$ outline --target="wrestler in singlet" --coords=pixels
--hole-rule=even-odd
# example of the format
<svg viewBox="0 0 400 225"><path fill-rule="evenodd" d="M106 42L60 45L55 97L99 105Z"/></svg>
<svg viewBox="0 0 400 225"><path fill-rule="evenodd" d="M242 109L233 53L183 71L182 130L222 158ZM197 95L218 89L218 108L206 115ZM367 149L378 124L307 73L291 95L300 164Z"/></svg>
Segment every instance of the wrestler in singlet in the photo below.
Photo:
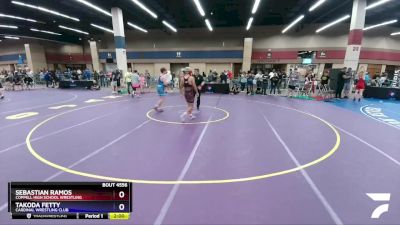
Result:
<svg viewBox="0 0 400 225"><path fill-rule="evenodd" d="M188 103L194 103L195 96L195 92L196 93L192 84L190 84L189 79L191 77L190 75L186 75L183 77L184 81L184 95L187 102Z"/></svg>

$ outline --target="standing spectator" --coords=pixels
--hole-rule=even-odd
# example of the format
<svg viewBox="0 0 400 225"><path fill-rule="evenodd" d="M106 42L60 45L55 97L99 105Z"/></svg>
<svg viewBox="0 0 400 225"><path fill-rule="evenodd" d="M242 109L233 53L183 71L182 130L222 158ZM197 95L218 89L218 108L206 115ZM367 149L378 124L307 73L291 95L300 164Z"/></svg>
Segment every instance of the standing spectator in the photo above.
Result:
<svg viewBox="0 0 400 225"><path fill-rule="evenodd" d="M247 95L254 95L254 77L251 71L248 71L247 78Z"/></svg>
<svg viewBox="0 0 400 225"><path fill-rule="evenodd" d="M125 82L127 86L127 91L129 95L131 94L132 82L132 70L130 67L127 72L125 74Z"/></svg>
<svg viewBox="0 0 400 225"><path fill-rule="evenodd" d="M246 86L247 80L245 72L242 72L240 78L241 92L244 92L244 90Z"/></svg>
<svg viewBox="0 0 400 225"><path fill-rule="evenodd" d="M344 85L344 77L346 73L346 69L348 68L344 67L339 73L337 79L337 85L335 94L335 98L341 99L342 97L342 93Z"/></svg>
<svg viewBox="0 0 400 225"><path fill-rule="evenodd" d="M286 89L287 87L287 76L286 72L283 72L282 75L282 81L281 81L283 84L283 89Z"/></svg>
<svg viewBox="0 0 400 225"><path fill-rule="evenodd" d="M151 81L151 76L149 72L147 71L149 70L145 70L145 74L144 75L146 79L146 87L147 89L150 85Z"/></svg>
<svg viewBox="0 0 400 225"><path fill-rule="evenodd" d="M262 93L263 95L267 95L268 86L269 80L269 76L266 72L266 74L263 74L262 77Z"/></svg>
<svg viewBox="0 0 400 225"><path fill-rule="evenodd" d="M369 85L371 80L371 78L369 72L367 71L365 75L364 79L366 83L366 85Z"/></svg>
<svg viewBox="0 0 400 225"><path fill-rule="evenodd" d="M222 72L221 71L220 77L221 83L227 83L227 75L226 71Z"/></svg>
<svg viewBox="0 0 400 225"><path fill-rule="evenodd" d="M228 70L227 74L228 80L228 82L233 81L234 77L232 71Z"/></svg>
<svg viewBox="0 0 400 225"><path fill-rule="evenodd" d="M276 90L279 80L278 75L275 73L274 72L271 78L270 77L271 83L270 95L271 93L272 95L272 91L275 96L276 94Z"/></svg>
<svg viewBox="0 0 400 225"><path fill-rule="evenodd" d="M91 80L92 74L91 70L88 68L87 67L83 74L83 79L90 80Z"/></svg>
<svg viewBox="0 0 400 225"><path fill-rule="evenodd" d="M94 71L94 75L93 75L95 83L98 89L100 89L101 85L100 84L100 74L96 71Z"/></svg>
<svg viewBox="0 0 400 225"><path fill-rule="evenodd" d="M257 71L259 72L255 75L256 86L257 90L256 88L256 94L262 94L262 75L263 75L261 71Z"/></svg>
<svg viewBox="0 0 400 225"><path fill-rule="evenodd" d="M100 85L101 87L105 87L106 85L106 76L104 72L102 71L100 71Z"/></svg>
<svg viewBox="0 0 400 225"><path fill-rule="evenodd" d="M344 85L344 98L347 99L349 98L349 96L351 88L352 69L350 68L348 68L344 76L343 75Z"/></svg>
<svg viewBox="0 0 400 225"><path fill-rule="evenodd" d="M300 75L296 67L294 70L294 72L291 72L288 78L289 79L288 84L288 92L287 96L290 97L292 97L294 92L295 92L296 88L298 85Z"/></svg>
<svg viewBox="0 0 400 225"><path fill-rule="evenodd" d="M78 75L79 79L76 80L82 79L82 72L79 68L77 71L77 77Z"/></svg>
<svg viewBox="0 0 400 225"><path fill-rule="evenodd" d="M44 79L46 82L46 86L48 89L50 82L51 84L51 76L49 72L50 71L46 71L44 74Z"/></svg>
<svg viewBox="0 0 400 225"><path fill-rule="evenodd" d="M113 90L112 93L114 94L119 93L120 81L121 77L120 72L117 68L113 73L112 71L111 78L111 85Z"/></svg>
<svg viewBox="0 0 400 225"><path fill-rule="evenodd" d="M3 85L2 84L0 80L0 98L1 100L5 98L4 95Z"/></svg>
<svg viewBox="0 0 400 225"><path fill-rule="evenodd" d="M355 95L353 101L356 101L357 98L359 103L360 102L363 96L363 93L365 89L366 85L366 83L363 77L363 72L360 72L358 78L358 80L356 84L356 90Z"/></svg>
<svg viewBox="0 0 400 225"><path fill-rule="evenodd" d="M131 72L131 79L132 93L131 97L133 98L136 94L137 93L137 89L139 89L139 94L136 96L140 97L141 93L141 78L143 78L143 82L145 80L144 75L140 76L139 75L137 71L138 70L134 70L133 75Z"/></svg>
<svg viewBox="0 0 400 225"><path fill-rule="evenodd" d="M278 79L277 89L279 96L281 93L281 86L283 78L283 75L281 71L279 70L277 73Z"/></svg>

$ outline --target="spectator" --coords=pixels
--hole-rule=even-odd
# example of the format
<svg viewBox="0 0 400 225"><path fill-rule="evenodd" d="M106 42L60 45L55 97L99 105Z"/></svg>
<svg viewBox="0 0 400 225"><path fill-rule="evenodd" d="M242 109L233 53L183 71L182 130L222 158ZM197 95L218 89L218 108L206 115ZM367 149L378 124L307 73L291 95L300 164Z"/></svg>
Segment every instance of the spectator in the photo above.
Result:
<svg viewBox="0 0 400 225"><path fill-rule="evenodd" d="M101 87L105 87L107 82L106 81L106 76L104 72L102 71L100 71L100 85Z"/></svg>
<svg viewBox="0 0 400 225"><path fill-rule="evenodd" d="M150 87L149 86L151 82L151 76L149 72L147 71L149 70L145 70L145 74L144 75L146 79L146 87Z"/></svg>
<svg viewBox="0 0 400 225"><path fill-rule="evenodd" d="M245 72L242 72L240 78L241 92L244 92L244 90L246 86L247 80Z"/></svg>
<svg viewBox="0 0 400 225"><path fill-rule="evenodd" d="M267 95L268 86L269 80L269 76L266 72L266 74L263 74L262 77L262 93L263 95Z"/></svg>
<svg viewBox="0 0 400 225"><path fill-rule="evenodd" d="M141 77L144 83L145 80L144 75L140 76L139 75L136 69L135 71L134 69L133 73L134 74L130 73L131 77L132 95L131 96L132 98L136 95L137 91L138 88L139 90L139 94L136 96L140 97L141 91L141 85L142 87L141 81ZM130 91L129 94L131 94Z"/></svg>
<svg viewBox="0 0 400 225"><path fill-rule="evenodd" d="M91 80L92 74L91 70L88 68L84 71L83 75L83 79L90 80Z"/></svg>
<svg viewBox="0 0 400 225"><path fill-rule="evenodd" d="M247 95L254 95L254 76L251 71L248 71L247 78Z"/></svg>
<svg viewBox="0 0 400 225"><path fill-rule="evenodd" d="M279 69L277 73L278 78L278 82L277 87L278 94L281 94L281 86L283 78L283 74Z"/></svg>
<svg viewBox="0 0 400 225"><path fill-rule="evenodd" d="M328 85L330 77L329 76L329 71L324 71L323 75L321 77L321 85L325 85L324 86Z"/></svg>
<svg viewBox="0 0 400 225"><path fill-rule="evenodd" d="M210 72L207 79L209 83L213 82L213 73L210 69Z"/></svg>
<svg viewBox="0 0 400 225"><path fill-rule="evenodd" d="M51 76L49 72L50 71L46 71L44 74L44 79L46 82L46 86L48 89L50 82L51 84L52 78L51 80Z"/></svg>
<svg viewBox="0 0 400 225"><path fill-rule="evenodd" d="M370 83L370 78L371 80L369 72L367 71L364 77L364 78L366 85L369 85Z"/></svg>
<svg viewBox="0 0 400 225"><path fill-rule="evenodd" d="M358 98L358 102L360 102L363 96L363 94L366 84L364 79L363 78L363 74L361 71L359 74L358 80L356 84L356 90L355 95L353 101L356 101Z"/></svg>
<svg viewBox="0 0 400 225"><path fill-rule="evenodd" d="M292 97L294 92L295 92L296 88L298 85L300 75L296 67L294 70L294 71L290 73L288 79L289 79L288 84L288 92L287 96L290 97Z"/></svg>
<svg viewBox="0 0 400 225"><path fill-rule="evenodd" d="M344 76L343 75L344 83L344 98L347 99L349 98L349 96L351 88L352 69L350 68L348 68Z"/></svg>
<svg viewBox="0 0 400 225"><path fill-rule="evenodd" d="M112 93L115 94L119 92L120 83L121 75L120 77L120 72L117 68L113 73L112 71L111 77L111 81L112 91L113 89Z"/></svg>
<svg viewBox="0 0 400 225"><path fill-rule="evenodd" d="M276 75L278 74L273 73L272 77L270 78L271 82L271 85L270 94L272 94L272 91L275 96L276 94L276 90L279 80L278 76Z"/></svg>
<svg viewBox="0 0 400 225"><path fill-rule="evenodd" d="M344 67L338 74L337 81L336 91L335 94L335 98L341 99L342 97L342 93L344 85L344 77L346 73L346 69L348 68Z"/></svg>
<svg viewBox="0 0 400 225"><path fill-rule="evenodd" d="M128 94L131 94L132 82L132 70L130 67L127 72L125 74L125 82L127 86L127 90ZM136 72L136 71L137 70L133 71Z"/></svg>
<svg viewBox="0 0 400 225"><path fill-rule="evenodd" d="M0 98L1 100L5 98L4 95L3 85L2 84L0 80Z"/></svg>
<svg viewBox="0 0 400 225"><path fill-rule="evenodd" d="M287 85L287 79L288 81L287 75L284 71L282 74L282 81L281 81L283 84L283 88L286 89Z"/></svg>
<svg viewBox="0 0 400 225"><path fill-rule="evenodd" d="M228 81L230 81L228 82L233 81L234 77L232 71L228 70L227 73Z"/></svg>
<svg viewBox="0 0 400 225"><path fill-rule="evenodd" d="M255 81L257 89L256 92L258 94L262 94L262 72L260 71L258 71L254 78L256 82Z"/></svg>
<svg viewBox="0 0 400 225"><path fill-rule="evenodd" d="M227 83L227 75L226 71L222 72L221 71L220 77L221 83Z"/></svg>

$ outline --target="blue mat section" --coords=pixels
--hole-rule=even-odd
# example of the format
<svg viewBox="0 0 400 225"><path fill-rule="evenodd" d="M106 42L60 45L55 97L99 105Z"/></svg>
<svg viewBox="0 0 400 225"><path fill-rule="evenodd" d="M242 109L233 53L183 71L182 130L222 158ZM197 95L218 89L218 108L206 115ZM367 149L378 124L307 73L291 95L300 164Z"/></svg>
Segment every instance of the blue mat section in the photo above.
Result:
<svg viewBox="0 0 400 225"><path fill-rule="evenodd" d="M331 103L337 106L343 108L362 114L370 118L386 124L393 127L400 129L400 101L390 100L369 99L365 99L360 102L354 102L351 100L335 100Z"/></svg>

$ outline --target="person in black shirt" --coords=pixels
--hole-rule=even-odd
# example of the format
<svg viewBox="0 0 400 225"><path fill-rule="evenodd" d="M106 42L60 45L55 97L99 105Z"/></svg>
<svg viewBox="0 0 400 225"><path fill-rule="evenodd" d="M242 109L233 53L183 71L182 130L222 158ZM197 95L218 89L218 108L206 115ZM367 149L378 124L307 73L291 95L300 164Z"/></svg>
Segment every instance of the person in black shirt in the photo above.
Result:
<svg viewBox="0 0 400 225"><path fill-rule="evenodd" d="M203 86L205 82L204 81L204 77L200 74L199 69L195 69L194 72L194 76L196 85L198 89L197 104L197 108L198 112L200 110L201 98L201 91Z"/></svg>
<svg viewBox="0 0 400 225"><path fill-rule="evenodd" d="M339 72L337 80L337 85L336 89L335 98L340 98L341 100L342 96L342 93L344 85L344 77L343 77L346 73L346 69L347 69L346 67L344 68Z"/></svg>

